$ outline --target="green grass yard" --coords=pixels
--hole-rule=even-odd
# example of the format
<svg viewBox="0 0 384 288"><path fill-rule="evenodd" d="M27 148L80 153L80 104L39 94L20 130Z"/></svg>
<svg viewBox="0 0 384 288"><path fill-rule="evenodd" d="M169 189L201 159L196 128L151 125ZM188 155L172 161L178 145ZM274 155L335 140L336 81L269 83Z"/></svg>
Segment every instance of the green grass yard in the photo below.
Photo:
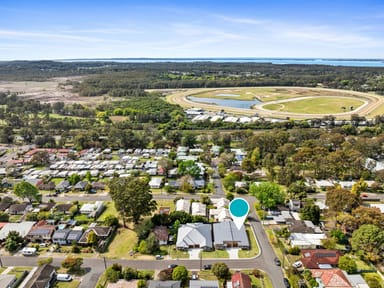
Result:
<svg viewBox="0 0 384 288"><path fill-rule="evenodd" d="M80 283L80 281L78 280L73 280L70 282L56 282L55 287L56 288L75 288L79 287Z"/></svg>
<svg viewBox="0 0 384 288"><path fill-rule="evenodd" d="M251 248L250 250L239 250L239 254L238 252L239 258L251 258L256 256L259 252L259 248L257 242L251 229L248 225L246 228L247 235L250 242Z"/></svg>
<svg viewBox="0 0 384 288"><path fill-rule="evenodd" d="M99 222L103 222L106 216L111 215L118 217L119 217L119 215L117 211L113 202L111 201L107 201L109 202L104 202L106 208L102 214L98 217L97 221Z"/></svg>
<svg viewBox="0 0 384 288"><path fill-rule="evenodd" d="M136 233L132 230L127 228L119 228L113 240L109 246L107 252L103 254L107 257L112 258L131 258L133 257L129 255L129 252L133 249L136 244L138 240Z"/></svg>

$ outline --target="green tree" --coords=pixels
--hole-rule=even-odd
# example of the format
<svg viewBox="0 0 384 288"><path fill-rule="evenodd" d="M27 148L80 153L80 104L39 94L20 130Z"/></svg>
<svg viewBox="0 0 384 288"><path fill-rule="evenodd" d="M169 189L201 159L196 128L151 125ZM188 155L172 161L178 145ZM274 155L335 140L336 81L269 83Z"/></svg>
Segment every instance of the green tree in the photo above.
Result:
<svg viewBox="0 0 384 288"><path fill-rule="evenodd" d="M80 181L81 178L80 177L78 174L75 173L71 175L68 178L68 180L71 185L75 185L76 183Z"/></svg>
<svg viewBox="0 0 384 288"><path fill-rule="evenodd" d="M383 286L382 287L380 276L376 273L368 273L364 275L364 277L367 283L370 288L382 288Z"/></svg>
<svg viewBox="0 0 384 288"><path fill-rule="evenodd" d="M114 267L112 266L110 267L108 267L105 272L105 275L108 281L112 283L116 283L121 277L121 271L114 269Z"/></svg>
<svg viewBox="0 0 384 288"><path fill-rule="evenodd" d="M9 214L4 212L0 212L0 222L8 222L9 220Z"/></svg>
<svg viewBox="0 0 384 288"><path fill-rule="evenodd" d="M369 224L365 224L358 229L353 232L351 240L352 249L369 261L375 262L379 261L384 250L384 231L375 225Z"/></svg>
<svg viewBox="0 0 384 288"><path fill-rule="evenodd" d="M48 164L49 162L49 155L47 151L38 151L31 157L30 164L34 166L43 166Z"/></svg>
<svg viewBox="0 0 384 288"><path fill-rule="evenodd" d="M357 265L356 263L351 257L347 256L340 256L339 259L338 267L343 270L344 270L349 274L353 274L357 272Z"/></svg>
<svg viewBox="0 0 384 288"><path fill-rule="evenodd" d="M312 221L315 225L319 224L320 220L320 209L317 205L313 204L308 204L310 205L307 205L301 209L301 219L303 220L307 220Z"/></svg>
<svg viewBox="0 0 384 288"><path fill-rule="evenodd" d="M113 215L109 214L111 215L107 215L104 219L104 225L109 226L117 226L119 222L117 217Z"/></svg>
<svg viewBox="0 0 384 288"><path fill-rule="evenodd" d="M98 242L98 239L96 233L92 230L88 233L87 238L87 244L91 246L95 246Z"/></svg>
<svg viewBox="0 0 384 288"><path fill-rule="evenodd" d="M184 161L181 161L178 165L178 170L177 168L178 174L183 176L185 175L189 175L194 178L198 178L200 176L201 170L199 166L192 160L188 160Z"/></svg>
<svg viewBox="0 0 384 288"><path fill-rule="evenodd" d="M368 184L362 179L359 180L359 181L355 183L352 187L351 192L359 196L362 192L366 192L368 187Z"/></svg>
<svg viewBox="0 0 384 288"><path fill-rule="evenodd" d="M279 185L276 184L271 182L264 182L257 185L255 184L251 184L249 190L249 192L253 195L260 201L261 205L268 209L273 208L278 204L284 203L285 197L285 193L280 189Z"/></svg>
<svg viewBox="0 0 384 288"><path fill-rule="evenodd" d="M329 207L329 210L337 213L338 212L350 212L359 205L360 201L359 196L345 189L339 188L335 188L327 191L326 196L326 200L325 204Z"/></svg>
<svg viewBox="0 0 384 288"><path fill-rule="evenodd" d="M218 263L213 264L212 268L212 272L218 279L219 280L225 280L230 276L230 272L228 267L225 263L221 262L216 262Z"/></svg>
<svg viewBox="0 0 384 288"><path fill-rule="evenodd" d="M68 256L61 264L62 267L68 269L68 272L71 273L73 272L76 273L80 272L81 268L81 266L83 263L83 258L77 257Z"/></svg>
<svg viewBox="0 0 384 288"><path fill-rule="evenodd" d="M122 217L125 226L125 221L126 217L131 217L133 222L137 224L142 216L147 216L156 210L156 202L152 199L153 197L148 184L148 180L137 177L126 177L122 178L114 178L110 181L109 185L111 198L114 202L116 208L119 212Z"/></svg>
<svg viewBox="0 0 384 288"><path fill-rule="evenodd" d="M137 288L145 288L146 286L146 280L142 279L139 279L137 283Z"/></svg>
<svg viewBox="0 0 384 288"><path fill-rule="evenodd" d="M47 257L49 258L40 258L38 261L38 266L42 266L46 264L51 264L53 262L53 258L51 257Z"/></svg>
<svg viewBox="0 0 384 288"><path fill-rule="evenodd" d="M177 280L182 282L182 286L183 286L187 283L188 277L188 271L185 266L178 266L174 268L172 274L172 280Z"/></svg>
<svg viewBox="0 0 384 288"><path fill-rule="evenodd" d="M38 202L41 200L41 195L36 187L28 182L24 181L22 181L14 186L14 194L19 197L24 199L28 199L31 204L32 202L32 200L34 200Z"/></svg>
<svg viewBox="0 0 384 288"><path fill-rule="evenodd" d="M5 240L5 250L9 251L10 252L14 252L18 250L24 243L24 240L22 236L16 231L10 231L7 236Z"/></svg>

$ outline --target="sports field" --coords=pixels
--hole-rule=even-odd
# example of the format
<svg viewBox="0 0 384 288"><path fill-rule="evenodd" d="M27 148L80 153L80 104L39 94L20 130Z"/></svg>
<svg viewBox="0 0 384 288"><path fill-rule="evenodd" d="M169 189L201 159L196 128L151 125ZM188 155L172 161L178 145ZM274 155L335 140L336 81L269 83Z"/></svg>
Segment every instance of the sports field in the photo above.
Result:
<svg viewBox="0 0 384 288"><path fill-rule="evenodd" d="M262 106L263 109L278 111L283 112L297 113L310 114L323 114L327 113L332 114L341 113L357 109L365 103L365 102L355 98L345 97L327 97L321 96L306 99L302 99L295 100L295 99L279 101L279 103L267 104Z"/></svg>

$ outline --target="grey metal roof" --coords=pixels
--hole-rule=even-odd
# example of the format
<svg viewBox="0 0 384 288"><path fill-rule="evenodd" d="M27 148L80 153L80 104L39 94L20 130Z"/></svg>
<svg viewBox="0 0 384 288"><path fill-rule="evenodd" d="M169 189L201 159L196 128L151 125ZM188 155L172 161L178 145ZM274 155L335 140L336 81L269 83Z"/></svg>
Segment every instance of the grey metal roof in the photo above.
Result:
<svg viewBox="0 0 384 288"><path fill-rule="evenodd" d="M181 281L164 281L151 280L147 281L147 287L150 288L180 288L181 286Z"/></svg>
<svg viewBox="0 0 384 288"><path fill-rule="evenodd" d="M83 230L71 230L68 235L67 237L67 241L71 241L76 240L76 241L80 239L83 233Z"/></svg>
<svg viewBox="0 0 384 288"><path fill-rule="evenodd" d="M213 225L214 239L214 244L217 245L223 245L225 241L226 243L227 241L234 242L238 242L239 246L244 247L249 247L249 240L244 226L243 225L239 231L233 221L223 221L225 222L214 223Z"/></svg>
<svg viewBox="0 0 384 288"><path fill-rule="evenodd" d="M65 240L66 239L68 235L71 230L69 229L61 229L63 230L58 230L53 234L52 239L61 239Z"/></svg>
<svg viewBox="0 0 384 288"><path fill-rule="evenodd" d="M190 280L189 283L189 287L192 288L219 288L219 282L216 280L210 280L212 281L204 280Z"/></svg>
<svg viewBox="0 0 384 288"><path fill-rule="evenodd" d="M194 245L198 245L202 248L212 248L211 224L195 223L186 223L188 224L181 225L178 231L176 246L178 248L183 248L187 249L190 246Z"/></svg>

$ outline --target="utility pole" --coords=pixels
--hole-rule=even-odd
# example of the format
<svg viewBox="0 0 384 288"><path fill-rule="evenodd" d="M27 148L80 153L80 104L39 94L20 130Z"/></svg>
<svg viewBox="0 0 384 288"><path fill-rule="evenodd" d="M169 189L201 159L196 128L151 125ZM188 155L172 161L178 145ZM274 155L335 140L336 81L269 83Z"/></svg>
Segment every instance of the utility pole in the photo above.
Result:
<svg viewBox="0 0 384 288"><path fill-rule="evenodd" d="M103 259L104 261L105 271L107 268L106 258L104 255Z"/></svg>
<svg viewBox="0 0 384 288"><path fill-rule="evenodd" d="M200 271L201 271L203 267L202 264L202 251L200 251Z"/></svg>

